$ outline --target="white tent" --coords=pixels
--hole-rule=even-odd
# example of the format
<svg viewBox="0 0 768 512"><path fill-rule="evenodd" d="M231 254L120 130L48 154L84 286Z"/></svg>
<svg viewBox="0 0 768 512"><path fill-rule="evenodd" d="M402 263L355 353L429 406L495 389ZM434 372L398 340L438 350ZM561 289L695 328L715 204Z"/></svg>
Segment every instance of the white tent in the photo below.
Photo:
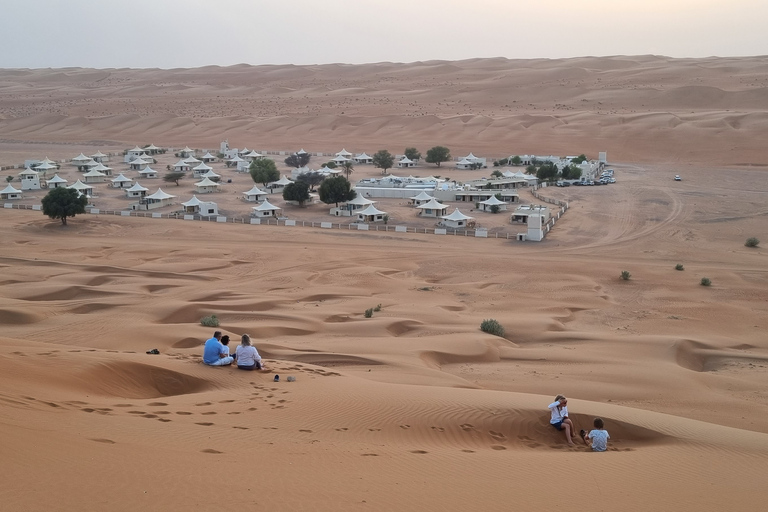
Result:
<svg viewBox="0 0 768 512"><path fill-rule="evenodd" d="M409 198L415 206L417 206L430 201L434 199L433 197L423 190L417 195Z"/></svg>
<svg viewBox="0 0 768 512"><path fill-rule="evenodd" d="M7 200L22 199L22 191L14 188L10 183L2 190L0 190L0 199Z"/></svg>
<svg viewBox="0 0 768 512"><path fill-rule="evenodd" d="M204 174L200 176L203 178L207 178L211 179L215 178L219 178L221 177L220 175L216 173L211 169Z"/></svg>
<svg viewBox="0 0 768 512"><path fill-rule="evenodd" d="M129 178L125 177L123 174L119 174L116 178L111 179L113 189L114 188L125 188L129 186L133 181Z"/></svg>
<svg viewBox="0 0 768 512"><path fill-rule="evenodd" d="M448 206L440 203L434 198L428 202L418 205L416 208L420 210L420 215L426 217L441 217L445 215L447 211Z"/></svg>
<svg viewBox="0 0 768 512"><path fill-rule="evenodd" d="M57 168L56 166L44 161L43 162L34 167L34 169L38 172L42 173L44 175L46 174L48 170L52 170Z"/></svg>
<svg viewBox="0 0 768 512"><path fill-rule="evenodd" d="M203 175L209 171L213 169L205 163L203 162L193 168L194 175L195 177L199 177Z"/></svg>
<svg viewBox="0 0 768 512"><path fill-rule="evenodd" d="M284 175L278 180L274 182L270 183L269 182L269 187L274 190L275 189L281 189L290 184L295 183Z"/></svg>
<svg viewBox="0 0 768 512"><path fill-rule="evenodd" d="M82 153L72 159L71 161L76 165L81 165L85 162L86 162L92 159L91 158L86 156Z"/></svg>
<svg viewBox="0 0 768 512"><path fill-rule="evenodd" d="M354 210L362 209L366 207L375 203L376 202L366 198L359 194L357 194L355 198L346 202L345 205L349 211Z"/></svg>
<svg viewBox="0 0 768 512"><path fill-rule="evenodd" d="M158 174L158 172L150 167L148 165L147 167L139 171L139 175L143 178L157 178Z"/></svg>
<svg viewBox="0 0 768 512"><path fill-rule="evenodd" d="M41 188L40 183L40 177L38 172L32 169L26 168L19 173L19 177L22 183L22 190L38 190Z"/></svg>
<svg viewBox="0 0 768 512"><path fill-rule="evenodd" d="M100 183L104 181L106 174L102 172L98 171L94 168L83 174L83 178L85 181L85 183Z"/></svg>
<svg viewBox="0 0 768 512"><path fill-rule="evenodd" d="M191 166L196 165L201 163L202 162L194 157L191 156L186 158L183 161Z"/></svg>
<svg viewBox="0 0 768 512"><path fill-rule="evenodd" d="M147 205L147 209L151 209L169 205L173 204L173 200L176 196L165 193L160 187L156 192L150 195L145 196L142 202Z"/></svg>
<svg viewBox="0 0 768 512"><path fill-rule="evenodd" d="M338 157L343 157L346 159L350 159L348 158L352 156L352 153L349 152L345 150L347 149L342 149L341 151L336 153L335 155Z"/></svg>
<svg viewBox="0 0 768 512"><path fill-rule="evenodd" d="M388 214L386 212L378 210L372 203L368 207L357 212L358 221L365 222L377 222L384 221L384 217Z"/></svg>
<svg viewBox="0 0 768 512"><path fill-rule="evenodd" d="M254 150L244 155L245 158L248 158L252 160L257 159L263 158L263 155Z"/></svg>
<svg viewBox="0 0 768 512"><path fill-rule="evenodd" d="M185 146L185 148L179 151L179 153L183 158L187 158L193 155L194 154L194 150L193 150L187 146Z"/></svg>
<svg viewBox="0 0 768 512"><path fill-rule="evenodd" d="M181 203L185 210L185 213L198 213L203 216L209 216L218 215L218 211L217 204L213 202L200 201L194 194L191 200Z"/></svg>
<svg viewBox="0 0 768 512"><path fill-rule="evenodd" d="M54 177L46 181L46 183L49 189L52 188L57 188L61 186L64 186L68 181L55 174Z"/></svg>
<svg viewBox="0 0 768 512"><path fill-rule="evenodd" d="M110 176L112 173L112 168L109 167L104 165L99 161L98 160L97 165L91 167L91 170L93 170L104 173L106 176Z"/></svg>
<svg viewBox="0 0 768 512"><path fill-rule="evenodd" d="M140 158L137 157L136 159L129 161L129 165L132 170L139 170L143 169L149 165L149 162L145 161L144 159Z"/></svg>
<svg viewBox="0 0 768 512"><path fill-rule="evenodd" d="M479 202L480 207L482 211L492 211L492 207L495 206L499 207L497 211L507 210L507 203L498 199L494 194L489 199Z"/></svg>
<svg viewBox="0 0 768 512"><path fill-rule="evenodd" d="M98 162L102 162L106 159L108 159L108 155L104 154L100 151L96 151L98 152L92 155L91 156L92 159Z"/></svg>
<svg viewBox="0 0 768 512"><path fill-rule="evenodd" d="M450 215L440 217L442 220L442 224L448 227L455 228L466 227L473 218L465 215L460 212L457 207Z"/></svg>
<svg viewBox="0 0 768 512"><path fill-rule="evenodd" d="M52 160L50 160L47 156L39 163L43 164L54 165L56 162Z"/></svg>
<svg viewBox="0 0 768 512"><path fill-rule="evenodd" d="M66 188L74 189L81 193L89 196L92 195L93 187L82 182L78 179L75 183Z"/></svg>
<svg viewBox="0 0 768 512"><path fill-rule="evenodd" d="M281 208L273 205L266 200L257 206L252 208L252 217L277 217L279 212Z"/></svg>
<svg viewBox="0 0 768 512"><path fill-rule="evenodd" d="M206 163L213 162L215 161L217 157L213 155L209 152L206 153L206 154L201 157L201 160Z"/></svg>
<svg viewBox="0 0 768 512"><path fill-rule="evenodd" d="M373 162L373 158L365 153L364 151L363 153L359 154L354 157L354 159L357 163L364 164L369 164Z"/></svg>
<svg viewBox="0 0 768 512"><path fill-rule="evenodd" d="M397 164L397 166L401 168L414 167L416 166L416 163L405 156L403 156L403 157Z"/></svg>
<svg viewBox="0 0 768 512"><path fill-rule="evenodd" d="M252 189L244 193L244 199L249 202L256 202L260 200L268 195L268 193L258 188L255 184Z"/></svg>
<svg viewBox="0 0 768 512"><path fill-rule="evenodd" d="M173 165L174 170L178 172L182 172L186 171L190 169L190 165L183 160L179 160L176 164Z"/></svg>
<svg viewBox="0 0 768 512"><path fill-rule="evenodd" d="M198 193L209 193L218 191L220 185L206 177L202 180L194 184Z"/></svg>
<svg viewBox="0 0 768 512"><path fill-rule="evenodd" d="M342 165L347 162L351 161L350 159L344 156L338 155L332 161L336 163L338 165Z"/></svg>
<svg viewBox="0 0 768 512"><path fill-rule="evenodd" d="M126 196L136 198L144 197L148 189L142 186L137 182L134 185L126 189Z"/></svg>

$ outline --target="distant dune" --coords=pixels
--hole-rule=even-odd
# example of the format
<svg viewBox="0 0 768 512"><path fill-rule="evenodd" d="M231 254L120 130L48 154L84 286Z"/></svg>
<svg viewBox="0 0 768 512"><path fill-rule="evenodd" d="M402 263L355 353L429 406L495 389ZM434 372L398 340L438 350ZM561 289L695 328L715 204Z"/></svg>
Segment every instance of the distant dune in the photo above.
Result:
<svg viewBox="0 0 768 512"><path fill-rule="evenodd" d="M211 66L195 69L80 69L0 70L0 131L20 140L81 142L104 139L127 144L151 140L164 144L206 144L223 137L249 147L290 149L300 146L320 151L354 141L369 148L448 145L458 153L473 151L500 156L512 153L563 154L609 152L610 158L621 161L768 164L762 141L768 134L768 57L677 59L653 56L615 57L548 60L475 59L455 62L432 61L407 64L382 63L361 65L271 66Z"/></svg>

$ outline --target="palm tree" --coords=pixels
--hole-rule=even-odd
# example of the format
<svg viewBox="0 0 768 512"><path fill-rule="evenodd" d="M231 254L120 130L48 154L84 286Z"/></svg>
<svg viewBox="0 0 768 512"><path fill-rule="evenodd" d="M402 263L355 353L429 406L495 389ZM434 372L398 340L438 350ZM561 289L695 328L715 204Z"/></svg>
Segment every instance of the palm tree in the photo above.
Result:
<svg viewBox="0 0 768 512"><path fill-rule="evenodd" d="M354 169L352 161L345 161L347 162L343 162L342 166L343 168L343 172L345 173L347 180L349 180L349 176L353 171Z"/></svg>

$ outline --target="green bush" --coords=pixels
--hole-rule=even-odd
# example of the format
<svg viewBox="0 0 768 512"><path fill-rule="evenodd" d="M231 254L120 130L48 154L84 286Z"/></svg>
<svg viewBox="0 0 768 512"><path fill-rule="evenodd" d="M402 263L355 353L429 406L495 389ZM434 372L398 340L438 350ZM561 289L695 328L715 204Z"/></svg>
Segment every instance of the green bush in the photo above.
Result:
<svg viewBox="0 0 768 512"><path fill-rule="evenodd" d="M701 285L704 286L709 286L711 285L711 281L709 278L705 277L703 277L700 282Z"/></svg>
<svg viewBox="0 0 768 512"><path fill-rule="evenodd" d="M217 327L220 325L219 320L215 314L211 314L213 315L203 317L200 321L201 325L208 327Z"/></svg>
<svg viewBox="0 0 768 512"><path fill-rule="evenodd" d="M683 264L679 263L675 266L675 269L679 271L683 271L684 269L684 268Z"/></svg>
<svg viewBox="0 0 768 512"><path fill-rule="evenodd" d="M371 318L373 315L374 309L372 308L368 308L370 309L365 310L364 314L365 318Z"/></svg>
<svg viewBox="0 0 768 512"><path fill-rule="evenodd" d="M747 247L756 247L758 246L760 242L757 238L753 237L751 237L746 240L745 245Z"/></svg>
<svg viewBox="0 0 768 512"><path fill-rule="evenodd" d="M505 331L503 327L499 322L494 319L487 319L483 320L480 326L481 331L497 336L502 337L504 336Z"/></svg>
<svg viewBox="0 0 768 512"><path fill-rule="evenodd" d="M378 312L381 311L382 306L380 305L382 304L379 304L374 308L373 309L374 312Z"/></svg>
<svg viewBox="0 0 768 512"><path fill-rule="evenodd" d="M625 270L621 272L620 276L622 280L629 280L631 276L630 272Z"/></svg>

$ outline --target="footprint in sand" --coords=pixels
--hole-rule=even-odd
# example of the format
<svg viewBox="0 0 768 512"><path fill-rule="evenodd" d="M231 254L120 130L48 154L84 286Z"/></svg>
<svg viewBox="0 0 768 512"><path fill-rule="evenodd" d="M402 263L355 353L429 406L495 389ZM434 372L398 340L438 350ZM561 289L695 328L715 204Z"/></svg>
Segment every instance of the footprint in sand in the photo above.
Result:
<svg viewBox="0 0 768 512"><path fill-rule="evenodd" d="M445 430L444 428L440 427L438 427L432 426L431 429L436 431L439 432L444 432Z"/></svg>
<svg viewBox="0 0 768 512"><path fill-rule="evenodd" d="M502 450L506 450L506 447L499 445L493 445L490 447L494 450L500 451Z"/></svg>
<svg viewBox="0 0 768 512"><path fill-rule="evenodd" d="M348 431L348 428L337 428L334 430L339 431Z"/></svg>
<svg viewBox="0 0 768 512"><path fill-rule="evenodd" d="M89 440L96 442L107 444L116 444L115 441L109 439L101 438L90 438Z"/></svg>
<svg viewBox="0 0 768 512"><path fill-rule="evenodd" d="M220 403L232 403L236 401L234 400L224 400L222 401L218 402Z"/></svg>
<svg viewBox="0 0 768 512"><path fill-rule="evenodd" d="M500 441L502 441L506 439L505 435L501 433L493 431L489 431L489 435L495 440Z"/></svg>
<svg viewBox="0 0 768 512"><path fill-rule="evenodd" d="M157 417L158 421L165 422L171 422L172 420L165 418L158 418Z"/></svg>
<svg viewBox="0 0 768 512"><path fill-rule="evenodd" d="M468 453L475 453L475 451L474 450L464 449L460 451L463 451L461 452Z"/></svg>
<svg viewBox="0 0 768 512"><path fill-rule="evenodd" d="M466 424L461 424L460 427L463 431L474 431L475 429L475 428L472 424L464 423Z"/></svg>
<svg viewBox="0 0 768 512"><path fill-rule="evenodd" d="M313 433L313 431L311 430L304 429L300 429L299 432L306 433Z"/></svg>
<svg viewBox="0 0 768 512"><path fill-rule="evenodd" d="M148 414L144 411L128 411L129 414L140 414L138 415Z"/></svg>
<svg viewBox="0 0 768 512"><path fill-rule="evenodd" d="M156 418L158 418L158 416L153 414L144 414L142 417L151 419Z"/></svg>
<svg viewBox="0 0 768 512"><path fill-rule="evenodd" d="M210 426L214 425L214 423L208 422L199 422L194 424L204 426Z"/></svg>
<svg viewBox="0 0 768 512"><path fill-rule="evenodd" d="M243 430L249 430L249 428L248 427L238 426L233 426L232 428Z"/></svg>
<svg viewBox="0 0 768 512"><path fill-rule="evenodd" d="M239 411L236 411L227 413L229 415L234 415L241 414L241 412Z"/></svg>
<svg viewBox="0 0 768 512"><path fill-rule="evenodd" d="M257 408L253 407L252 407L247 410L249 411L254 411L258 410Z"/></svg>
<svg viewBox="0 0 768 512"><path fill-rule="evenodd" d="M361 454L361 456L378 456L378 454L374 453L365 453Z"/></svg>
<svg viewBox="0 0 768 512"><path fill-rule="evenodd" d="M207 411L209 412L205 412L200 415L215 415L218 413L214 411Z"/></svg>
<svg viewBox="0 0 768 512"><path fill-rule="evenodd" d="M95 412L95 409L89 408L84 408L80 410L84 411L82 412L90 413Z"/></svg>
<svg viewBox="0 0 768 512"><path fill-rule="evenodd" d="M129 407L133 407L133 404L114 404L113 407L118 407L122 408Z"/></svg>
<svg viewBox="0 0 768 512"><path fill-rule="evenodd" d="M409 452L411 453L418 454L427 454L428 452L424 450L413 450Z"/></svg>
<svg viewBox="0 0 768 512"><path fill-rule="evenodd" d="M205 402L201 403L195 404L195 406L208 406L213 404L210 402Z"/></svg>
<svg viewBox="0 0 768 512"><path fill-rule="evenodd" d="M167 403L161 402L154 402L147 404L148 406L155 407L164 407L168 405Z"/></svg>
<svg viewBox="0 0 768 512"><path fill-rule="evenodd" d="M193 413L185 411L177 411L176 414L179 415L192 415Z"/></svg>
<svg viewBox="0 0 768 512"><path fill-rule="evenodd" d="M400 428L404 429L408 429L412 427L411 426L407 424L402 424L404 425L400 425Z"/></svg>
<svg viewBox="0 0 768 512"><path fill-rule="evenodd" d="M382 430L379 428L369 428L368 430L372 432L378 432Z"/></svg>
<svg viewBox="0 0 768 512"><path fill-rule="evenodd" d="M202 453L217 454L222 454L223 452L217 450L211 449L205 449L201 450Z"/></svg>

